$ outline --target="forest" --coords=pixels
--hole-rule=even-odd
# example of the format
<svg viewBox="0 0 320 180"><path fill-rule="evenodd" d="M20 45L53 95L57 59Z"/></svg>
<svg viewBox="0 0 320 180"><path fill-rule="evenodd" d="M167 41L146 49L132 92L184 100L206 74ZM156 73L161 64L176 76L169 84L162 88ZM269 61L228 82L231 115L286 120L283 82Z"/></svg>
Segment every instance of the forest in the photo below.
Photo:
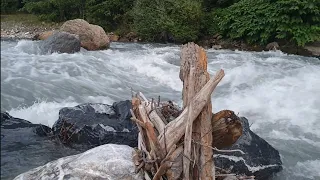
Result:
<svg viewBox="0 0 320 180"><path fill-rule="evenodd" d="M16 13L29 13L37 15L42 21L55 22L61 22L72 19L79 18L87 20L88 22L102 26L106 32L113 32L119 36L124 35L130 32L135 32L143 41L152 42L163 42L184 43L192 41L197 41L209 36L221 35L224 39L236 40L240 40L250 44L264 45L274 41L291 43L299 46L303 46L307 43L320 40L320 0L1 0L1 14Z"/></svg>

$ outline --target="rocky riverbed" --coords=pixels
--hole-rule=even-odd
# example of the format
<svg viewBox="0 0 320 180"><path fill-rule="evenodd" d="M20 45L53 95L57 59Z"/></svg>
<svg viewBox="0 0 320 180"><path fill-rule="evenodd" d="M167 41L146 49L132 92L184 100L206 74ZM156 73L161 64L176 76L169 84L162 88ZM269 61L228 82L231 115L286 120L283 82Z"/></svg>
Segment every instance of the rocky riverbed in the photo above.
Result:
<svg viewBox="0 0 320 180"><path fill-rule="evenodd" d="M60 25L59 23L50 23L42 22L37 19L32 15L1 15L1 39L31 39L37 34L46 31L54 30L59 29Z"/></svg>

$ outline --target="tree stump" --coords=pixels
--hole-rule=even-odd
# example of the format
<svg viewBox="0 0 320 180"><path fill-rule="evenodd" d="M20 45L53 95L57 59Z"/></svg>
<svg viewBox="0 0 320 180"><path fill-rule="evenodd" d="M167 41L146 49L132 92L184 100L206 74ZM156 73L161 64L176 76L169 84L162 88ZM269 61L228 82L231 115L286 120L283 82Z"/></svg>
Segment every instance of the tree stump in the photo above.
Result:
<svg viewBox="0 0 320 180"><path fill-rule="evenodd" d="M211 94L215 88L224 76L224 70L218 71L214 78L210 78L207 68L207 58L204 49L193 43L188 43L182 47L181 60L180 78L183 82L182 99L183 97L183 110L178 117L168 123L168 122L160 117L164 117L158 114L159 102L158 104L153 101L149 101L141 92L135 95L132 100L132 120L135 121L139 129L138 148L133 159L138 171L143 168L146 179L160 180L164 176L170 180L180 179L182 174L183 179L201 179L205 180L215 179L215 174L213 159L213 133L212 128L215 127L215 132L221 131L219 126L217 127L212 125L212 117ZM224 123L220 123L226 127Z"/></svg>
<svg viewBox="0 0 320 180"><path fill-rule="evenodd" d="M207 103L193 124L189 120L187 125L186 130L184 142L184 157L183 162L184 168L184 172L190 172L190 174L184 173L184 179L200 179L198 178L209 180L213 179L214 175L212 172L213 164L213 152L211 148L212 144L212 127L211 123L212 113L211 99ZM182 47L181 60L180 74L180 78L183 83L183 89L182 91L183 105L185 109L190 102L190 101L201 89L210 79L209 74L207 71L207 58L204 49L193 43L188 43ZM190 160L193 160L195 165L193 165L192 170L189 170L190 166ZM193 143L192 145L192 141L200 142L203 146ZM191 154L191 149L193 151Z"/></svg>

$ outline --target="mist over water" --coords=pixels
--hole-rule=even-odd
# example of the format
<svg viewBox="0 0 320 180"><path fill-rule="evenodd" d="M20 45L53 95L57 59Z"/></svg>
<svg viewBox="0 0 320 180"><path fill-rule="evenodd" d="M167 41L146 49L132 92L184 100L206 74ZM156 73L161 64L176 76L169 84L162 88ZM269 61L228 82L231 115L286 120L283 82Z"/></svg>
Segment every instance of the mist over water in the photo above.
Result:
<svg viewBox="0 0 320 180"><path fill-rule="evenodd" d="M13 116L25 119L35 123L40 123L51 126L58 118L58 112L60 108L88 102L98 102L110 104L115 101L131 99L131 88L136 91L142 91L148 97L156 97L160 95L162 100L172 100L180 104L182 84L179 78L180 52L180 46L173 45L122 43L112 43L110 49L102 51L87 51L83 49L79 53L71 54L52 54L44 55L40 53L36 42L26 41L1 41L1 111L7 111ZM225 70L225 76L214 92L212 98L214 112L225 109L230 109L248 118L252 130L262 137L279 150L284 164L284 170L274 179L320 179L320 116L320 63L318 59L285 54L279 51L275 52L248 52L221 50L208 50L208 70L212 76L221 68Z"/></svg>

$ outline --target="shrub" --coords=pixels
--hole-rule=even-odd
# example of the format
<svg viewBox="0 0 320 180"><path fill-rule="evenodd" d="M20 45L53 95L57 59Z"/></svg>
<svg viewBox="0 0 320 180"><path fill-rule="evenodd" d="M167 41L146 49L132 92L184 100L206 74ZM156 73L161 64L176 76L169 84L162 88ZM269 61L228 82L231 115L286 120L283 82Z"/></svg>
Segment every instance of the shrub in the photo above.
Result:
<svg viewBox="0 0 320 180"><path fill-rule="evenodd" d="M83 17L84 0L44 0L38 1L30 0L26 0L25 3L26 3L23 9L30 13L34 14L39 15L40 19L50 21L59 22L71 19L79 18Z"/></svg>
<svg viewBox="0 0 320 180"><path fill-rule="evenodd" d="M17 11L19 7L19 1L17 0L1 0L1 13L12 13Z"/></svg>
<svg viewBox="0 0 320 180"><path fill-rule="evenodd" d="M319 40L320 36L320 15L319 13L320 1L314 0L280 0L276 1L260 0L242 0L225 9L213 10L210 16L211 22L208 27L208 32L211 34L218 32L231 39L243 39L250 43L258 43L262 44L279 39L283 39L291 41L302 47L308 42Z"/></svg>
<svg viewBox="0 0 320 180"><path fill-rule="evenodd" d="M153 0L152 1L146 0L137 0L133 9L134 17L134 26L139 35L145 40L154 41L159 41L162 37L167 35L172 36L176 42L182 42L193 41L197 39L199 32L200 28L200 24L202 16L201 2L194 0L165 0L161 1Z"/></svg>
<svg viewBox="0 0 320 180"><path fill-rule="evenodd" d="M86 12L86 16L88 20L89 21L93 23L98 24L105 28L105 29L109 31L114 30L120 27L122 27L122 29L130 29L133 20L131 11L134 1L135 0L107 0L103 1L99 0L87 0L86 7L87 5ZM128 30L122 30L125 31L130 31Z"/></svg>

